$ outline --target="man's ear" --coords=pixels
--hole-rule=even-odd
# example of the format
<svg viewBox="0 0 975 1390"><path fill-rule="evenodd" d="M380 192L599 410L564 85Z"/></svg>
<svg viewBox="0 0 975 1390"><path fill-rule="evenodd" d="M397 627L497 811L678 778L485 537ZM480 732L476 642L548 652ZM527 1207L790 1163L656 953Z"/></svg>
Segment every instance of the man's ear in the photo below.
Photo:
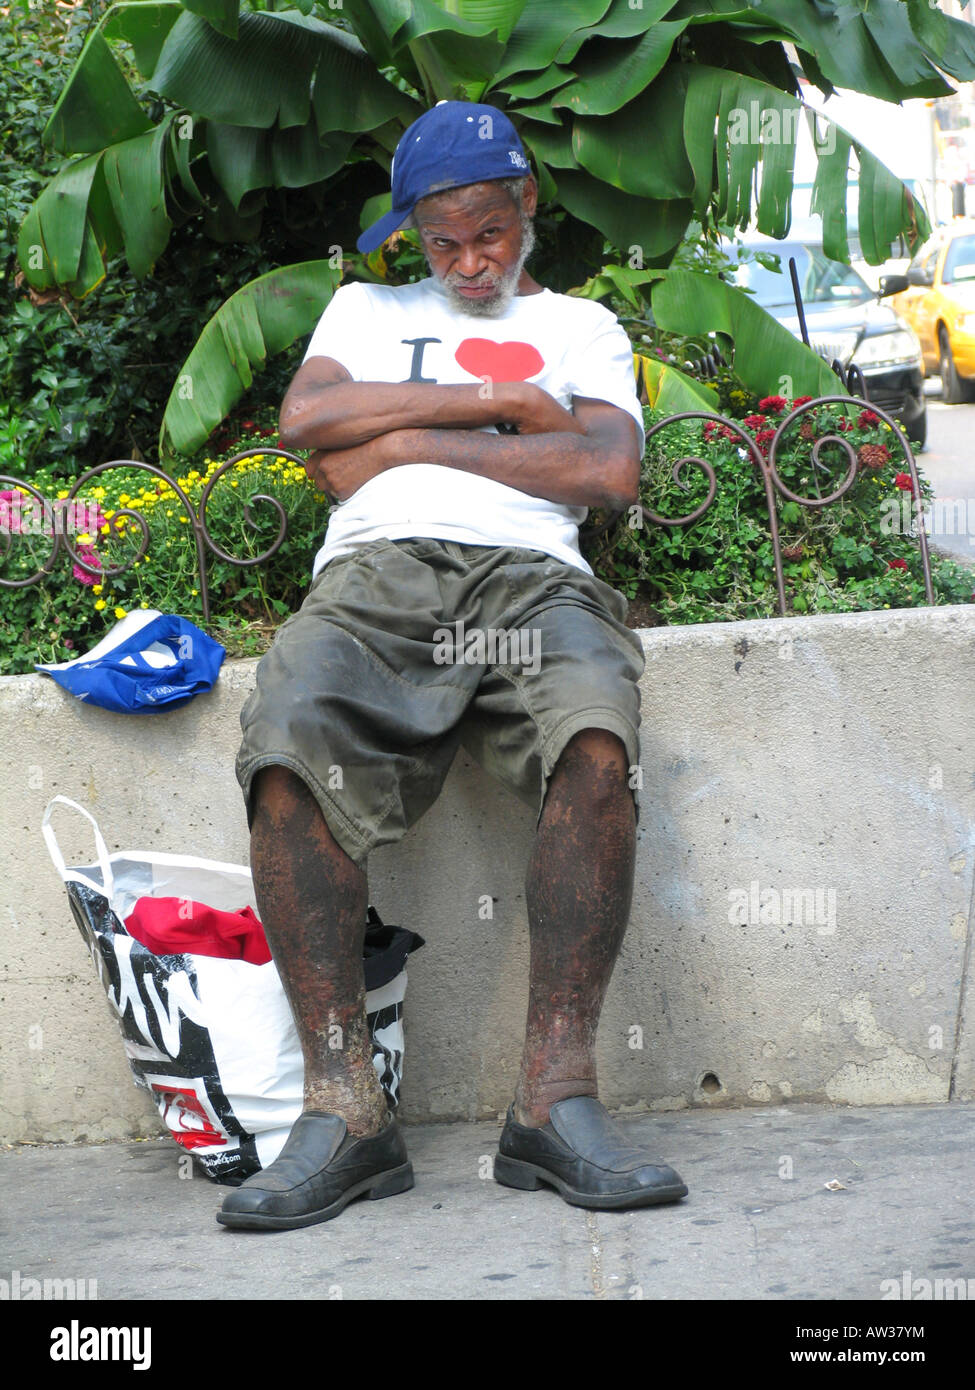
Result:
<svg viewBox="0 0 975 1390"><path fill-rule="evenodd" d="M524 212L529 216L534 216L537 207L538 193L538 185L533 175L528 175L525 180L522 204Z"/></svg>

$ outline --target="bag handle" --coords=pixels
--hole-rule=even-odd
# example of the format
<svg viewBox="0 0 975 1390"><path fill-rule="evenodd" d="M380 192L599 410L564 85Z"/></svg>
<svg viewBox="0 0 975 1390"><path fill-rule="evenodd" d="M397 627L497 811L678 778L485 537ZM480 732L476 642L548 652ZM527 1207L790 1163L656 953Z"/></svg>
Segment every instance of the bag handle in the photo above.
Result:
<svg viewBox="0 0 975 1390"><path fill-rule="evenodd" d="M61 795L55 795L48 804L42 817L41 828L50 856L62 879L66 879L67 867L53 828L50 823L53 808L59 803L68 806L82 815L92 824L98 862L102 872L105 896L110 900L114 897L114 879L106 844L95 819L87 810L73 800Z"/></svg>

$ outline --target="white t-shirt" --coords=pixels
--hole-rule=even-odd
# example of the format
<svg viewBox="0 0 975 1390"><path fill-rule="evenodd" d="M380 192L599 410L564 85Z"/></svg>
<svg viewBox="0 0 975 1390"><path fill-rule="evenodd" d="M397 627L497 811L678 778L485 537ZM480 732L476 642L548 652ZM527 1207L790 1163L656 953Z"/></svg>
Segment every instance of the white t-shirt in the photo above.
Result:
<svg viewBox="0 0 975 1390"><path fill-rule="evenodd" d="M643 437L642 410L635 389L631 343L615 316L595 302L543 290L531 295L515 296L502 316L483 317L454 310L441 284L433 277L400 288L355 282L337 288L314 332L304 359L324 355L342 364L356 382L432 381L441 384L472 384L488 376L495 381L530 380L544 389L569 410L573 395L606 401L631 413ZM371 540L429 537L476 545L510 546L540 550L589 573L593 572L579 552L578 531L588 509L559 504L458 468L419 463L393 467L372 478L331 511L325 542L313 562L315 574L331 559ZM492 424L482 429L498 433Z"/></svg>

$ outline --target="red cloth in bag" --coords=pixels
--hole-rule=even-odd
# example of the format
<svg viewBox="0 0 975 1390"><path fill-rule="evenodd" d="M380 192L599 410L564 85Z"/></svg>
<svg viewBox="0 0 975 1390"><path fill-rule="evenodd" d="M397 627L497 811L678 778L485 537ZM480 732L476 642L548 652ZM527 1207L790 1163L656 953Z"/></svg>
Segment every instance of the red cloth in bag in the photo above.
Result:
<svg viewBox="0 0 975 1390"><path fill-rule="evenodd" d="M236 912L219 911L207 905L176 897L141 897L125 921L128 933L156 955L194 954L227 959L242 959L254 965L266 965L272 958L261 923L249 905Z"/></svg>

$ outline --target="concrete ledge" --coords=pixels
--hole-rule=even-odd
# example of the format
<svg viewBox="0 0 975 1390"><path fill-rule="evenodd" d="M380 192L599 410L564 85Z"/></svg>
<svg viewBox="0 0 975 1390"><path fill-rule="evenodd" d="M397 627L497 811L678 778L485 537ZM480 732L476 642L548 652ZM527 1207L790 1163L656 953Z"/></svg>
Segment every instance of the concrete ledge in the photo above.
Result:
<svg viewBox="0 0 975 1390"><path fill-rule="evenodd" d="M854 1105L975 1099L975 1007L968 991L975 852L975 608L964 606L644 631L642 796L635 904L600 1033L601 1093L609 1106L641 1110L822 1099ZM115 1027L38 830L46 801L60 791L92 809L111 848L158 849L247 862L247 829L233 769L240 706L254 682L255 661L227 663L215 692L174 713L138 719L84 706L41 677L0 678L0 730L8 759L0 824L0 1137L7 1141L127 1138L161 1131L155 1111L133 1084ZM527 991L527 933L523 886L534 817L461 755L435 808L400 844L372 856L370 896L385 919L418 928L429 942L409 969L404 1117L413 1121L485 1118L507 1108L517 1072ZM93 858L84 827L65 815L57 827L69 864ZM493 920L478 917L484 894L495 900Z"/></svg>

